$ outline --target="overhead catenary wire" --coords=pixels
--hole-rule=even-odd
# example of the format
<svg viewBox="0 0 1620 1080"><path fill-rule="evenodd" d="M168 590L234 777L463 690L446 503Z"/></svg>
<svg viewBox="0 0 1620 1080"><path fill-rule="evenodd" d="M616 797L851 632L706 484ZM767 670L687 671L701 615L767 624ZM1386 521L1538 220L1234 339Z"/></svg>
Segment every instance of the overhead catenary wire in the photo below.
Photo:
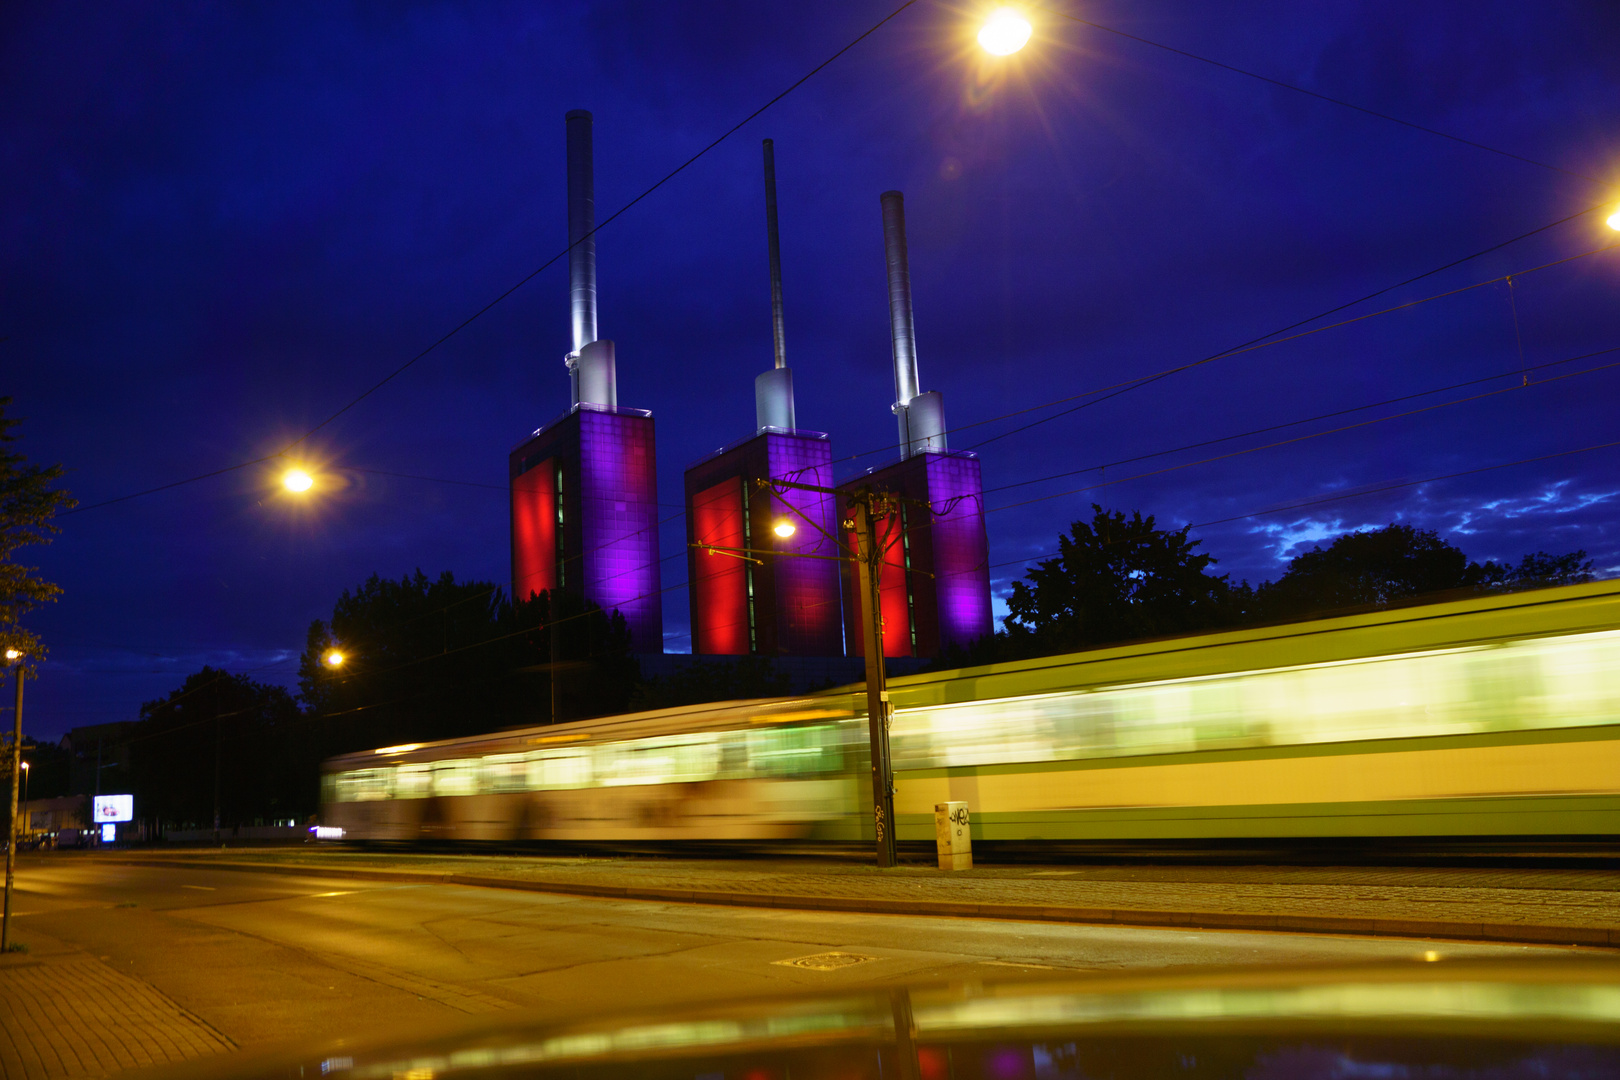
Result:
<svg viewBox="0 0 1620 1080"><path fill-rule="evenodd" d="M1290 445L1330 435L1358 429L1439 409L1545 385L1584 374L1620 367L1620 361L1581 371L1562 374L1527 384L1517 384L1487 392L1325 430L1166 467L1111 480L1103 479L1097 483L987 509L986 514L998 512L1132 481Z"/></svg>
<svg viewBox="0 0 1620 1080"><path fill-rule="evenodd" d="M1414 130L1563 175L1597 184L1606 183L1597 178L1408 120L1233 65L1082 18L1057 8L1035 5L1033 9L1125 39L1133 41L1306 96Z"/></svg>
<svg viewBox="0 0 1620 1080"><path fill-rule="evenodd" d="M186 485L282 457L360 404L497 306L541 273L564 258L579 244L594 238L601 230L653 194L747 125L919 1L905 0L899 6L743 118L611 214L599 221L594 228L544 262L331 414L274 453L141 491L79 507L70 513L84 512Z"/></svg>

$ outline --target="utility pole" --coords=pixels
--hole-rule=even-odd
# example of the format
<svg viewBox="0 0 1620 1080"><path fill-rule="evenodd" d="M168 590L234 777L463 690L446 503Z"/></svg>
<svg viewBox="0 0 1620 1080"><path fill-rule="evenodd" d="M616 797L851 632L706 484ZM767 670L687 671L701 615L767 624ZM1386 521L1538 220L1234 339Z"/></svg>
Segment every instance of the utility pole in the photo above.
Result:
<svg viewBox="0 0 1620 1080"><path fill-rule="evenodd" d="M857 543L856 557L859 591L866 614L862 628L866 681L877 864L885 869L897 863L894 829L894 783L889 740L891 713L883 651L880 594L882 554L872 523L879 498L868 488L853 500L852 507Z"/></svg>
<svg viewBox="0 0 1620 1080"><path fill-rule="evenodd" d="M14 881L14 870L18 832L18 802L21 755L23 691L25 672L20 658L15 659L15 693L14 730L12 746L12 765L4 889L3 913L0 917L0 955L10 951L9 928Z"/></svg>
<svg viewBox="0 0 1620 1080"><path fill-rule="evenodd" d="M220 784L220 696L217 675L214 683L215 691L214 748L213 821L213 840L215 845L221 844Z"/></svg>
<svg viewBox="0 0 1620 1080"><path fill-rule="evenodd" d="M879 602L884 550L877 537L873 522L894 512L898 497L867 487L854 492L781 480L756 479L760 488L804 490L850 500L852 516L843 525L856 533L856 549L852 555L829 556L732 549L700 544L694 546L716 553L728 554L758 562L761 555L802 558L828 558L842 562L854 561L857 565L859 590L866 616L862 628L866 683L876 857L878 867L889 868L897 864L894 822L894 781L889 738L891 714L882 646L882 614ZM837 536L828 536L840 549L847 551L849 546ZM823 532L809 517L802 519Z"/></svg>

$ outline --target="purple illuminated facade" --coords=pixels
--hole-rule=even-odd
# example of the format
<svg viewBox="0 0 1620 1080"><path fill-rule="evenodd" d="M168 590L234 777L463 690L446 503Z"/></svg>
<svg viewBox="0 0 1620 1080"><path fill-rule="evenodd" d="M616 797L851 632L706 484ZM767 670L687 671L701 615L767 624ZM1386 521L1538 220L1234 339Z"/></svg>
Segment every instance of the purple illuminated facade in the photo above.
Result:
<svg viewBox="0 0 1620 1080"><path fill-rule="evenodd" d="M781 656L835 656L843 654L838 557L834 496L790 489L780 496L757 485L759 479L781 479L823 487L832 486L830 442L825 434L798 430L769 429L717 452L686 469L685 486L689 544L748 550L758 562L688 546L693 653ZM789 539L776 536L772 526L783 518L793 522L796 531Z"/></svg>
<svg viewBox="0 0 1620 1080"><path fill-rule="evenodd" d="M878 523L879 539L889 543L880 581L884 654L888 657L932 657L950 646L963 646L992 631L988 556L979 461L971 452L928 451L839 484L841 490L852 491L868 486L903 497L899 520ZM853 566L843 574L846 633L851 656L862 654L862 607Z"/></svg>
<svg viewBox="0 0 1620 1080"><path fill-rule="evenodd" d="M546 589L562 589L582 596L608 611L619 610L627 620L634 652L662 653L662 613L658 549L654 423L650 412L583 402L568 414L541 429L511 452L513 592L518 599Z"/></svg>

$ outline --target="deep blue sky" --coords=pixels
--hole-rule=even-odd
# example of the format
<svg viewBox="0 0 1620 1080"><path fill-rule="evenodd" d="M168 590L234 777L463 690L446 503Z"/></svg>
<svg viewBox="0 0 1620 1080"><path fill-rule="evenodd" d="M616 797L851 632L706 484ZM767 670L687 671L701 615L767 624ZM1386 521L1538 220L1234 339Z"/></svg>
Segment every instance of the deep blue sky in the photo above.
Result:
<svg viewBox="0 0 1620 1080"><path fill-rule="evenodd" d="M967 425L1201 358L1620 195L1620 9L1610 2L1054 2L1083 17L1594 178L1584 180L1398 126L1047 15L1016 62L990 66L968 47L975 9L922 0L599 234L602 335L617 340L621 403L655 410L662 500L678 511L683 467L752 429L752 377L771 362L759 139L777 140L789 350L802 425L831 432L845 472L886 460L894 431L878 194L906 191L922 383L943 393L957 449L1052 413ZM614 210L886 14L893 3L13 4L0 9L0 389L15 396L27 454L69 468L69 487L87 505L263 455L303 432L544 262L564 246L564 111L595 112L599 216ZM29 697L31 729L52 736L76 724L127 718L205 662L290 683L308 623L371 572L507 579L506 452L521 436L567 407L565 265L558 263L311 441L330 490L302 509L277 492L261 466L65 518L54 546L24 551L66 594L30 621L53 651ZM1499 283L1182 373L982 447L998 592L1094 499L1178 526L1614 441L1620 367L1140 480L1136 473L1524 381L1519 375L1366 413L1106 470L1110 488L995 509L1099 482L1098 471L1002 491L1003 486L1520 368L1508 286ZM1194 529L1234 578L1273 578L1298 543L1399 519L1442 531L1477 559L1586 547L1606 572L1620 572L1616 448ZM1534 366L1620 345L1620 251L1524 275L1513 286L1524 362ZM1613 244L1603 210L1353 309L1358 315ZM663 528L664 585L685 581L682 521ZM686 595L665 595L668 647L686 649ZM1620 352L1532 375L1619 362Z"/></svg>

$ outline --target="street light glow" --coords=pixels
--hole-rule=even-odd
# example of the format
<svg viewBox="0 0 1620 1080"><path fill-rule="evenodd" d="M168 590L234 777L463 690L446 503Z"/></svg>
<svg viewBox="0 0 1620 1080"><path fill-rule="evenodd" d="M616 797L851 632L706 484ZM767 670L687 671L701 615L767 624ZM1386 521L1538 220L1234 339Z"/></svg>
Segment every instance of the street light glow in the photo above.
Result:
<svg viewBox="0 0 1620 1080"><path fill-rule="evenodd" d="M1027 44L1032 32L1031 24L1016 11L1009 8L1001 8L992 13L977 35L978 43L989 53L999 56L1007 56L1020 50Z"/></svg>
<svg viewBox="0 0 1620 1080"><path fill-rule="evenodd" d="M295 468L289 470L283 474L282 483L288 491L299 493L309 490L313 484L313 478L306 471Z"/></svg>
<svg viewBox="0 0 1620 1080"><path fill-rule="evenodd" d="M773 531L778 537L786 539L794 535L796 531L796 527L790 520L782 519L777 521L773 527Z"/></svg>
<svg viewBox="0 0 1620 1080"><path fill-rule="evenodd" d="M1606 223L1612 230L1620 231L1620 209L1618 209L1606 219Z"/></svg>
<svg viewBox="0 0 1620 1080"><path fill-rule="evenodd" d="M340 650L332 649L324 656L324 661L328 666L336 668L341 666L345 660L344 654Z"/></svg>
<svg viewBox="0 0 1620 1080"><path fill-rule="evenodd" d="M12 648L8 648L5 652L5 658L9 661L15 661L21 658L22 654L19 650Z"/></svg>

